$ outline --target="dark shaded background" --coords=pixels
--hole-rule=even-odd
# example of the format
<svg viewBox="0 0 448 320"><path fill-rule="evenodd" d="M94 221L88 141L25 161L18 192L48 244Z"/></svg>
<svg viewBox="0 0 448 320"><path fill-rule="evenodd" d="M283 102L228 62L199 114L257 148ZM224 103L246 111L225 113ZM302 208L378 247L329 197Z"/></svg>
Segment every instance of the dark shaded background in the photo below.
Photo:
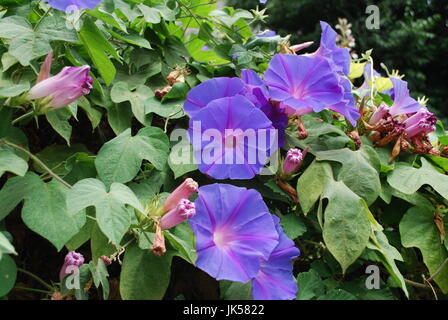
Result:
<svg viewBox="0 0 448 320"><path fill-rule="evenodd" d="M268 0L267 5L269 17L267 21L270 28L283 36L293 34L292 43L314 40L318 46L320 34L319 20L324 20L334 27L338 22L338 18L347 18L352 25L352 32L356 40L356 50L360 53L372 48L377 71L382 71L378 63L384 62L389 69L398 69L406 75L405 80L409 82L411 93L415 98L424 95L430 99L429 104L430 109L443 118L445 126L448 122L448 108L445 104L448 100L448 0L384 0L380 1L354 0ZM367 5L376 4L380 9L380 20L381 24L379 30L368 30L365 25L368 16L365 12ZM247 9L255 8L259 0L228 0L226 4Z"/></svg>

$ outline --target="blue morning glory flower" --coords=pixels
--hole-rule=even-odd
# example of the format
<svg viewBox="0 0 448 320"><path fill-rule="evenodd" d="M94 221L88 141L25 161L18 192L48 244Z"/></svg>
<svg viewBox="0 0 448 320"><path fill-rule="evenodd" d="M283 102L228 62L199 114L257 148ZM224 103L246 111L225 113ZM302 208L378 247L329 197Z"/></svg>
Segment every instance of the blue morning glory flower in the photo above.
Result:
<svg viewBox="0 0 448 320"><path fill-rule="evenodd" d="M92 10L96 8L101 2L101 0L44 0L49 3L50 6L56 9L67 12L71 12L76 11L82 9L88 9Z"/></svg>

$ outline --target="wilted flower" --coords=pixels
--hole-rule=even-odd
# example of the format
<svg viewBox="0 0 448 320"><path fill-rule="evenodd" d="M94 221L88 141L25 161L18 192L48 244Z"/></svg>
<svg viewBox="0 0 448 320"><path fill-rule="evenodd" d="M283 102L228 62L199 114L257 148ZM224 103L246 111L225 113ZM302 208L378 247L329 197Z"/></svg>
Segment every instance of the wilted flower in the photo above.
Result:
<svg viewBox="0 0 448 320"><path fill-rule="evenodd" d="M167 211L174 209L179 203L182 199L187 199L195 193L197 192L198 188L198 183L192 179L188 178L172 192L165 201L164 204L163 208L166 212Z"/></svg>
<svg viewBox="0 0 448 320"><path fill-rule="evenodd" d="M389 114L389 107L383 103L378 107L372 115L369 121L370 126L371 125L375 125L387 115Z"/></svg>
<svg viewBox="0 0 448 320"><path fill-rule="evenodd" d="M278 235L273 221L267 207L258 191L224 184L213 184L199 188L199 196L195 203L197 214L189 221L196 238L196 250L198 257L196 263L198 267L218 280L226 280L242 282L247 282L257 275L260 269L261 259L267 260L278 243Z"/></svg>
<svg viewBox="0 0 448 320"><path fill-rule="evenodd" d="M272 216L279 236L279 243L270 256L268 260L262 260L260 271L252 281L252 292L254 300L290 300L295 299L298 289L292 273L293 269L292 260L300 255L299 249L295 247L294 242L285 235L279 222L279 218L275 216Z"/></svg>
<svg viewBox="0 0 448 320"><path fill-rule="evenodd" d="M61 72L54 76L39 82L29 91L29 99L35 99L46 98L50 100L48 106L55 109L64 107L75 101L82 96L88 94L92 88L93 81L89 74L90 70L90 66L83 66L81 67L65 67Z"/></svg>
<svg viewBox="0 0 448 320"><path fill-rule="evenodd" d="M424 108L422 108L417 112L408 118L404 123L405 127L405 131L408 137L413 137L417 135L426 134L435 131L436 127L435 126L437 119L434 114L433 114Z"/></svg>
<svg viewBox="0 0 448 320"><path fill-rule="evenodd" d="M270 62L267 70L265 74L265 81L269 89L271 99L281 102L286 108L287 113L291 115L295 114L300 115L313 111L320 112L326 107L339 103L343 97L343 91L340 85L338 76L332 69L328 61L319 57L309 57L292 55L276 54Z"/></svg>
<svg viewBox="0 0 448 320"><path fill-rule="evenodd" d="M63 11L69 12L82 9L90 9L92 10L96 8L101 2L101 0L43 0L47 2L48 2L50 6L56 9Z"/></svg>
<svg viewBox="0 0 448 320"><path fill-rule="evenodd" d="M350 71L350 54L348 48L341 48L337 46L337 35L336 31L332 29L328 23L321 21L320 24L322 30L321 37L320 46L316 52L309 55L312 56L319 56L327 59L336 72L343 74L347 76Z"/></svg>
<svg viewBox="0 0 448 320"><path fill-rule="evenodd" d="M262 111L257 108L245 96L237 95L233 97L222 98L213 101L194 115L190 120L189 136L193 146L194 154L200 171L216 179L250 179L260 172L266 163L269 155L278 149L278 135L271 122Z"/></svg>
<svg viewBox="0 0 448 320"><path fill-rule="evenodd" d="M287 153L287 155L283 163L283 173L288 174L295 173L293 172L297 171L301 164L303 159L303 155L301 150L297 149L290 149Z"/></svg>
<svg viewBox="0 0 448 320"><path fill-rule="evenodd" d="M163 229L169 229L181 223L186 220L192 218L196 214L195 207L194 203L186 199L183 199L179 201L178 205L163 216L160 222L160 227Z"/></svg>
<svg viewBox="0 0 448 320"><path fill-rule="evenodd" d="M156 256L162 256L166 253L165 238L162 231L160 224L157 224L152 247L151 250Z"/></svg>
<svg viewBox="0 0 448 320"><path fill-rule="evenodd" d="M65 256L64 263L60 271L59 277L61 281L69 274L71 273L71 271L66 269L71 266L73 266L80 267L84 262L84 258L82 254L74 251L71 251Z"/></svg>
<svg viewBox="0 0 448 320"><path fill-rule="evenodd" d="M407 82L397 78L391 77L391 80L393 84L393 88L394 96L393 95L394 102L389 111L390 114L394 117L400 114L406 114L413 113L418 111L422 108L426 109L417 101L410 96L409 91L407 86Z"/></svg>

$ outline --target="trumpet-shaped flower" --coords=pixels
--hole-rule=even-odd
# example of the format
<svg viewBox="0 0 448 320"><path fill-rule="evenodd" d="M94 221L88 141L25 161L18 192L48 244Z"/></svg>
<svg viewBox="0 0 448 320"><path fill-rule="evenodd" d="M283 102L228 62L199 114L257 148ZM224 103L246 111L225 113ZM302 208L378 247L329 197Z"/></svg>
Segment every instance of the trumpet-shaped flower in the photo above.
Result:
<svg viewBox="0 0 448 320"><path fill-rule="evenodd" d="M192 117L209 103L214 100L226 97L231 97L240 94L244 94L245 90L245 85L239 78L233 78L221 77L208 80L189 91L184 105L184 109L187 114Z"/></svg>
<svg viewBox="0 0 448 320"><path fill-rule="evenodd" d="M287 114L296 114L301 115L312 111L319 112L325 108L340 103L343 97L343 89L339 83L339 77L332 69L329 63L326 59L318 57L310 57L280 54L276 54L270 62L267 70L265 74L265 81L269 89L271 99L282 103L287 109Z"/></svg>
<svg viewBox="0 0 448 320"><path fill-rule="evenodd" d="M359 110L355 106L355 102L354 97L352 93L351 83L348 79L344 77L340 77L340 83L344 90L343 99L339 103L329 106L328 105L328 109L332 110L340 114L345 116L354 127L356 126L356 123L360 116Z"/></svg>
<svg viewBox="0 0 448 320"><path fill-rule="evenodd" d="M218 280L228 280L242 282L247 282L259 273L262 260L268 260L272 252L277 247L279 236L267 207L258 191L224 184L213 184L199 188L199 196L195 202L196 208L196 215L189 221L196 238L196 249L198 257L196 263L198 267Z"/></svg>
<svg viewBox="0 0 448 320"><path fill-rule="evenodd" d="M350 71L350 54L348 48L342 48L338 47L336 42L337 38L337 33L331 27L328 23L321 21L320 24L322 30L321 37L320 46L315 53L310 54L310 56L319 56L327 59L330 63L334 70L339 73L343 74L347 76Z"/></svg>
<svg viewBox="0 0 448 320"><path fill-rule="evenodd" d="M245 96L259 108L271 121L273 125L278 131L278 143L279 147L283 146L285 138L285 129L288 124L288 117L282 108L274 106L269 100L269 92L263 81L256 72L246 69L242 69L241 77L246 86L246 92Z"/></svg>
<svg viewBox="0 0 448 320"><path fill-rule="evenodd" d="M193 146L194 155L200 171L216 179L250 179L260 172L266 163L270 154L278 149L278 135L271 122L262 111L257 108L246 98L240 95L232 97L221 98L213 101L194 115L190 120L189 136Z"/></svg>
<svg viewBox="0 0 448 320"><path fill-rule="evenodd" d="M258 109L259 107L271 121L274 127L278 129L279 137L279 146L281 147L284 142L284 129L286 128L288 120L283 110L274 107L268 100L268 91L262 79L253 71L245 69L241 74L241 79L237 78L230 78L224 77L208 80L194 88L188 93L186 101L184 105L184 110L191 118L200 110L205 107L211 102L221 98L242 95L249 99Z"/></svg>
<svg viewBox="0 0 448 320"><path fill-rule="evenodd" d="M84 66L80 67L65 67L61 72L54 76L39 82L29 91L29 98L32 99L48 98L50 100L48 104L51 107L56 109L64 107L75 101L82 96L88 94L92 88L93 79L89 75L90 70L90 66Z"/></svg>
<svg viewBox="0 0 448 320"><path fill-rule="evenodd" d="M408 87L407 82L397 78L392 77L391 80L393 84L393 96L394 102L389 111L389 112L393 117L401 114L405 114L414 113L420 110L421 108L426 109L426 108L419 104L420 103L410 96Z"/></svg>
<svg viewBox="0 0 448 320"><path fill-rule="evenodd" d="M50 6L56 9L67 12L71 12L76 11L82 9L90 9L92 10L96 8L101 2L101 0L46 0L44 1L48 2Z"/></svg>
<svg viewBox="0 0 448 320"><path fill-rule="evenodd" d="M257 275L252 281L252 292L254 300L290 300L295 299L298 289L292 273L293 269L292 260L300 255L299 249L294 246L294 242L285 235L279 222L279 218L275 216L272 216L279 236L279 243L270 256L268 260L262 261L260 270Z"/></svg>

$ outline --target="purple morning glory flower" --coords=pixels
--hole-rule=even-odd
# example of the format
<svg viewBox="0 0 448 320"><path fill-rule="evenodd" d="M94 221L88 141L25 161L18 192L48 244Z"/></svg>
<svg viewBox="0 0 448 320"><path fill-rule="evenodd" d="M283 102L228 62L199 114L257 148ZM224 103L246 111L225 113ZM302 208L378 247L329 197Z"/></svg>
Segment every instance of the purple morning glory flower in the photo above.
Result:
<svg viewBox="0 0 448 320"><path fill-rule="evenodd" d="M245 85L239 78L233 78L221 77L208 80L202 83L188 92L184 106L184 110L191 118L211 101L225 97L231 97L240 94L244 94L245 90Z"/></svg>
<svg viewBox="0 0 448 320"><path fill-rule="evenodd" d="M193 146L194 155L200 171L216 179L251 179L262 170L270 154L278 149L277 139L278 135L271 122L262 111L257 108L245 96L238 95L214 100L194 115L190 120L189 136Z"/></svg>
<svg viewBox="0 0 448 320"><path fill-rule="evenodd" d="M359 87L359 90L367 89L371 86L372 76L371 64L369 63L364 66L363 76L364 74L364 80L363 84ZM373 77L381 77L381 74L379 73L374 69L373 70Z"/></svg>
<svg viewBox="0 0 448 320"><path fill-rule="evenodd" d="M271 99L282 103L286 108L287 113L291 115L296 114L304 114L312 111L319 112L325 108L341 102L343 95L343 89L339 83L339 78L326 59L319 57L309 57L292 55L278 54L273 57L265 74L265 82L268 86Z"/></svg>
<svg viewBox="0 0 448 320"><path fill-rule="evenodd" d="M332 110L341 114L345 116L354 127L356 127L356 123L360 116L359 110L355 106L355 101L354 97L352 93L351 81L344 77L340 77L340 83L344 90L343 100L338 103L334 105L328 106L328 109Z"/></svg>
<svg viewBox="0 0 448 320"><path fill-rule="evenodd" d="M88 9L92 10L96 8L101 2L101 0L44 0L49 3L50 6L56 9L67 12L71 12L76 11L82 9Z"/></svg>
<svg viewBox="0 0 448 320"><path fill-rule="evenodd" d="M341 73L347 76L350 71L350 54L348 48L341 48L337 46L336 41L337 37L337 33L331 27L328 23L321 21L320 24L322 30L321 37L320 46L316 52L309 55L312 56L320 56L326 58L330 63L336 72Z"/></svg>
<svg viewBox="0 0 448 320"><path fill-rule="evenodd" d="M420 110L421 108L426 109L426 108L419 104L415 99L410 96L409 91L407 86L407 82L397 78L391 77L391 80L393 84L393 88L394 96L393 98L394 102L389 111L389 112L393 117L402 114L407 114L416 112Z"/></svg>
<svg viewBox="0 0 448 320"><path fill-rule="evenodd" d="M272 216L279 236L279 243L270 256L268 260L262 262L260 270L256 277L252 281L252 292L254 300L290 300L295 299L298 289L292 273L293 269L292 260L300 255L299 249L294 246L294 242L285 235L279 222L279 218L275 216Z"/></svg>
<svg viewBox="0 0 448 320"><path fill-rule="evenodd" d="M408 118L404 123L405 127L405 131L408 137L412 138L413 137L421 134L425 135L436 130L436 126L437 120L436 116L423 107L420 110Z"/></svg>
<svg viewBox="0 0 448 320"><path fill-rule="evenodd" d="M269 30L263 30L265 31L261 31L255 36L258 38L273 37L277 35L275 31Z"/></svg>
<svg viewBox="0 0 448 320"><path fill-rule="evenodd" d="M278 140L279 147L283 146L285 138L285 129L288 124L288 117L282 108L274 106L269 100L269 92L263 81L256 72L248 69L242 69L241 77L246 86L246 92L245 96L259 108L260 108L271 121L273 125L278 131L278 135L279 141Z"/></svg>
<svg viewBox="0 0 448 320"><path fill-rule="evenodd" d="M247 282L256 276L259 272L262 259L267 260L278 243L279 236L276 230L271 214L258 191L224 184L213 184L199 188L199 196L195 202L196 214L189 222L196 237L197 266L218 280L226 280L242 282Z"/></svg>
<svg viewBox="0 0 448 320"><path fill-rule="evenodd" d="M265 4L267 1L268 0L259 0L260 3Z"/></svg>
<svg viewBox="0 0 448 320"><path fill-rule="evenodd" d="M92 88L93 79L89 76L90 68L88 65L80 67L64 67L61 72L54 76L41 81L31 88L29 92L29 99L38 99L46 97L52 98L51 99L48 105L55 109L64 107L70 104L82 96L88 94Z"/></svg>

